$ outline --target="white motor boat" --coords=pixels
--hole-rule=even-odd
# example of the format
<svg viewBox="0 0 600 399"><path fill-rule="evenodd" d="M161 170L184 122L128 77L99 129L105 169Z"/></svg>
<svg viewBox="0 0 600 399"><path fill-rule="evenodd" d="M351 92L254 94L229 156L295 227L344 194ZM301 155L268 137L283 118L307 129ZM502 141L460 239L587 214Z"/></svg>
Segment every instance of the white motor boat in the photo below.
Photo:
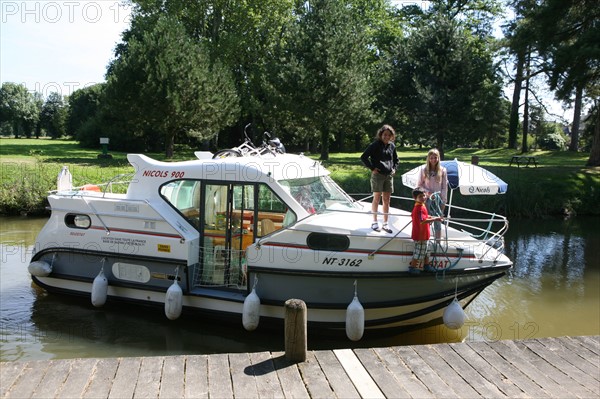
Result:
<svg viewBox="0 0 600 399"><path fill-rule="evenodd" d="M72 187L66 169L59 178L60 189L49 194L51 216L39 235L29 269L34 282L48 291L89 297L94 306L117 301L162 307L169 320L184 317L234 320L250 330L260 325L281 324L284 319L284 303L291 298L306 302L309 329L346 330L349 312L354 311L360 328L367 330L393 329L416 325L441 323L445 308L458 301L463 309L484 289L506 273L513 263L503 254L503 237L508 225L506 218L476 210L475 217L465 216L469 210L450 205L462 218L445 218L443 237L432 257L435 271L411 274L408 270L414 246L410 236L412 199L404 198L407 209L391 208L389 218L390 233L371 230L371 199L354 200L337 185L319 162L302 155L280 154L217 158L199 152L195 161L161 162L139 154L130 154L127 158L136 171L127 182L127 189L118 194L116 180L97 186Z"/></svg>

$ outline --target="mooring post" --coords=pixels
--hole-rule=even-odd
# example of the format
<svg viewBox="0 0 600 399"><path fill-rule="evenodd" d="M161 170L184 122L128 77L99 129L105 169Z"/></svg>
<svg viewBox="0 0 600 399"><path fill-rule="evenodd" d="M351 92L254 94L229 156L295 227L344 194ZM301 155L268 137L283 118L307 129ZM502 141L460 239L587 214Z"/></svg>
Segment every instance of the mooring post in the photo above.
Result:
<svg viewBox="0 0 600 399"><path fill-rule="evenodd" d="M286 359L291 362L296 363L305 361L307 356L307 308L304 301L297 299L290 299L285 302L285 351Z"/></svg>

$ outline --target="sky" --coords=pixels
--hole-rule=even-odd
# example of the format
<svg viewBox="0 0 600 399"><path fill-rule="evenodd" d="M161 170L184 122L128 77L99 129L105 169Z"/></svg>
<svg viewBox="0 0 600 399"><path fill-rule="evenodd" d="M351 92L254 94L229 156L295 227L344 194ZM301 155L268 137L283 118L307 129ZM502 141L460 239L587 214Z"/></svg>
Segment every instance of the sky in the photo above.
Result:
<svg viewBox="0 0 600 399"><path fill-rule="evenodd" d="M130 6L123 5L120 0L96 0L92 1L80 0L53 1L43 0L0 0L0 81L24 84L30 92L36 91L46 97L52 92L58 92L64 95L69 95L77 89L105 81L106 67L114 57L114 48L120 41L121 33L129 27Z"/></svg>
<svg viewBox="0 0 600 399"><path fill-rule="evenodd" d="M30 92L39 92L45 98L54 91L68 96L78 89L105 81L106 67L114 57L114 48L120 41L121 33L129 27L130 6L118 0L0 0L0 82L11 82L24 84ZM563 110L561 104L553 101L551 94L546 94L544 98L552 113L562 116L568 120L572 119L572 110ZM427 8L427 2L394 0L398 5L407 4L417 4ZM504 94L510 99L512 95L512 87L507 87Z"/></svg>

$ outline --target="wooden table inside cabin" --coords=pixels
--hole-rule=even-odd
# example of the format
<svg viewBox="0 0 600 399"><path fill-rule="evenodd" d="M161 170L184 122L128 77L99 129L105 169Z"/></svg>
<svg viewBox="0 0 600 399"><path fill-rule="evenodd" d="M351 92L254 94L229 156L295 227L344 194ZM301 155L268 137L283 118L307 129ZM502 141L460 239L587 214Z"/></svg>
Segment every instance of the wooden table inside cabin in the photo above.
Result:
<svg viewBox="0 0 600 399"><path fill-rule="evenodd" d="M232 234L231 249L240 249L245 250L252 242L254 236L250 233L241 233L237 232ZM212 247L221 246L225 246L226 241L225 230L211 230L207 229L205 232L205 238L208 238L212 239ZM240 245L240 240L241 242L241 248Z"/></svg>

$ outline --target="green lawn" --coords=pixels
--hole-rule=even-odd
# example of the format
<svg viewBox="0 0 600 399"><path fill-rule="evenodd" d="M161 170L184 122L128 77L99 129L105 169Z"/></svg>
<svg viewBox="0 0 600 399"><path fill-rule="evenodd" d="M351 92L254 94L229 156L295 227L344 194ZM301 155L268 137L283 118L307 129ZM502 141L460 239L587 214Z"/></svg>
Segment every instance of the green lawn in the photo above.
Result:
<svg viewBox="0 0 600 399"><path fill-rule="evenodd" d="M511 216L533 217L560 214L566 211L582 214L600 214L596 204L600 202L600 168L585 168L589 154L583 153L544 151L535 151L528 154L537 156L538 167L524 167L508 166L512 155L519 155L516 150L496 149L462 149L446 150L445 159L457 159L470 163L473 156L479 157L479 165L493 172L509 184L508 194L502 196L461 198L465 205L489 209ZM0 214L29 214L44 213L46 192L55 188L57 175L63 165L69 165L76 186L90 183L99 184L119 174L134 172L133 168L128 164L125 153L109 151L113 159L98 159L98 155L102 153L100 146L94 150L80 148L74 140L26 139L0 138L0 165L1 169L0 192ZM370 189L368 172L360 162L360 153L333 153L324 164L332 173L332 177L349 193L368 193ZM396 195L409 196L411 191L401 185L401 174L425 162L428 148L399 148L398 153L401 164L395 181ZM194 159L193 148L177 146L174 160L185 160ZM146 154L158 160L165 160L163 153ZM316 160L319 155L312 155Z"/></svg>

